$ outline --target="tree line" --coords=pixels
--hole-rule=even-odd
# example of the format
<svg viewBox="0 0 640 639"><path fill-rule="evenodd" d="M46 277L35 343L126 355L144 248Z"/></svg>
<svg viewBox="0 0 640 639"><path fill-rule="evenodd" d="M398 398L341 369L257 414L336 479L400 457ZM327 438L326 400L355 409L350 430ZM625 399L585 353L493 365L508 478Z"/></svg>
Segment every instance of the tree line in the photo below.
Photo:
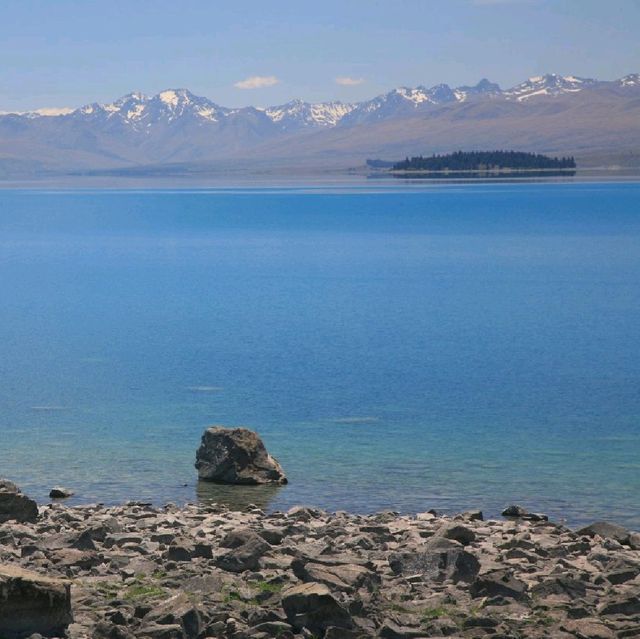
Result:
<svg viewBox="0 0 640 639"><path fill-rule="evenodd" d="M560 158L525 152L511 151L472 151L468 152L458 151L450 154L438 155L434 154L430 157L416 156L394 164L392 170L412 170L435 171L453 170L460 171L488 171L502 169L576 169L576 163L573 156L564 157Z"/></svg>

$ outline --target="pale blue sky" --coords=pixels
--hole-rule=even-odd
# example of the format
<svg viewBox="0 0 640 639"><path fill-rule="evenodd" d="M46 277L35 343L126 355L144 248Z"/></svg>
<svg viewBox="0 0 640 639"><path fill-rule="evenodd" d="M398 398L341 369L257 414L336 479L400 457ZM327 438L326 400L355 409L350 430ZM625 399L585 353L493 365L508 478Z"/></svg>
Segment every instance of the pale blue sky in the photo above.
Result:
<svg viewBox="0 0 640 639"><path fill-rule="evenodd" d="M312 101L338 99L349 102L368 98L400 85L471 84L486 76L506 88L533 75L551 72L609 79L640 71L640 0L346 0L260 0L106 0L0 0L0 110L20 110L49 106L77 106L93 101L106 102L136 89L151 94L166 88L184 87L226 106L279 104L297 96ZM233 86L255 75L272 80L245 83L271 85L251 90ZM357 82L338 84L335 78L349 78Z"/></svg>

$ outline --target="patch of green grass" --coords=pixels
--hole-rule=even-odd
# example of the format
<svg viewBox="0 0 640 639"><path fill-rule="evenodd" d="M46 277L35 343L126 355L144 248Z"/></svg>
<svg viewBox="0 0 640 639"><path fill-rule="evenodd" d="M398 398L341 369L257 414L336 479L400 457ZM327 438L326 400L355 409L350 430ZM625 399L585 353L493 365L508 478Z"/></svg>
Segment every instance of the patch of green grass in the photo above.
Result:
<svg viewBox="0 0 640 639"><path fill-rule="evenodd" d="M401 613L409 614L413 614L417 612L416 610L407 607L394 602L389 605L389 609L394 612Z"/></svg>
<svg viewBox="0 0 640 639"><path fill-rule="evenodd" d="M542 610L534 610L531 615L523 620L523 624L529 626L541 625L542 626L547 627L554 624L556 621L556 619Z"/></svg>
<svg viewBox="0 0 640 639"><path fill-rule="evenodd" d="M421 621L426 622L444 617L450 617L450 610L443 606L438 607L428 608L423 610L421 614Z"/></svg>
<svg viewBox="0 0 640 639"><path fill-rule="evenodd" d="M284 589L284 584L279 583L260 581L255 582L250 582L251 587L257 589L261 593L279 593Z"/></svg>
<svg viewBox="0 0 640 639"><path fill-rule="evenodd" d="M237 591L230 591L225 594L224 599L223 598L224 603L229 603L235 601L243 601L240 595Z"/></svg>
<svg viewBox="0 0 640 639"><path fill-rule="evenodd" d="M127 588L124 594L123 599L130 601L134 601L159 597L165 595L165 590L154 585L142 583L135 583Z"/></svg>

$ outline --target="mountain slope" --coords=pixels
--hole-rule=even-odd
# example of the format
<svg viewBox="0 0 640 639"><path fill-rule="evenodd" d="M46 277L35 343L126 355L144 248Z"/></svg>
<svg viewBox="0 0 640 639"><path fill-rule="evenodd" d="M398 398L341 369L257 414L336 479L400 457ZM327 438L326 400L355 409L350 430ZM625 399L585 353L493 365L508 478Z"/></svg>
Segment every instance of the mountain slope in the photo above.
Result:
<svg viewBox="0 0 640 639"><path fill-rule="evenodd" d="M108 104L89 104L71 112L54 115L41 112L0 115L0 175L32 175L142 169L149 166L196 167L216 169L231 164L249 169L258 165L337 168L362 164L366 157L402 158L406 155L464 150L505 148L578 155L610 150L637 150L640 146L640 74L632 74L611 82L551 74L532 78L504 92L499 86L483 78L477 85L452 88L445 84L430 87L400 88L356 105L337 102L312 104L297 100L276 107L229 109L183 89L169 89L151 97L134 92Z"/></svg>

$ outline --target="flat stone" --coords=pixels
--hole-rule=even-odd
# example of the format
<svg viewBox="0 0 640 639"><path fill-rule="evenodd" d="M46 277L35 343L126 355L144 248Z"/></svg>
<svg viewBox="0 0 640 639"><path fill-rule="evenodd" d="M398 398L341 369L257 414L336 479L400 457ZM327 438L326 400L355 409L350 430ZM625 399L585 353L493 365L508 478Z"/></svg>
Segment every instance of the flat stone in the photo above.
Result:
<svg viewBox="0 0 640 639"><path fill-rule="evenodd" d="M496 570L479 576L471 585L469 591L473 598L482 597L499 597L512 598L516 600L521 600L527 598L527 585L522 581L514 577L512 573L508 570Z"/></svg>
<svg viewBox="0 0 640 639"><path fill-rule="evenodd" d="M601 521L582 528L577 531L577 534L592 537L599 536L608 539L612 539L622 544L628 543L630 534L628 530L621 526L607 522Z"/></svg>

